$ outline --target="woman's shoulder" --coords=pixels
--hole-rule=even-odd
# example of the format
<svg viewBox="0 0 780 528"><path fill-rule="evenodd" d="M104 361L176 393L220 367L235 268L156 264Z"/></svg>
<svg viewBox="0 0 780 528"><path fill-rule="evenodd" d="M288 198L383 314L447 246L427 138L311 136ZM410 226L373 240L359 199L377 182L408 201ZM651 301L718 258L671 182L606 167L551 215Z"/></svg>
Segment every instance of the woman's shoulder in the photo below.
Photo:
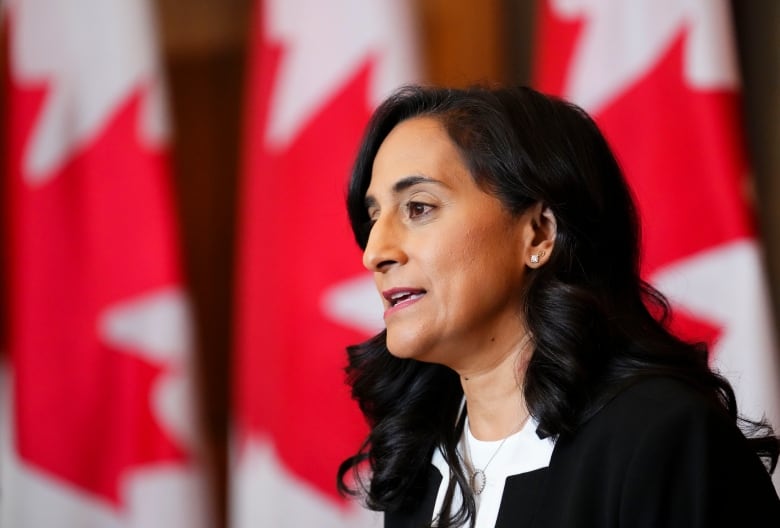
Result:
<svg viewBox="0 0 780 528"><path fill-rule="evenodd" d="M593 408L581 425L580 429L615 421L619 421L628 429L642 430L665 423L673 423L680 420L711 420L725 424L735 423L724 407L720 405L715 396L706 394L684 380L669 376L656 375L636 378L623 383L619 386L604 391L604 396L594 404Z"/></svg>
<svg viewBox="0 0 780 528"><path fill-rule="evenodd" d="M635 380L613 392L610 398L593 412L570 437L559 439L559 443L568 449L581 450L593 453L608 450L612 459L636 456L637 451L644 449L660 457L662 450L700 449L711 451L714 445L719 450L729 451L734 450L749 451L746 441L735 422L718 403L684 381L671 377L655 376Z"/></svg>
<svg viewBox="0 0 780 528"><path fill-rule="evenodd" d="M651 376L633 380L620 387L593 416L602 418L623 417L639 424L647 424L647 420L667 420L682 416L708 416L713 414L728 422L728 414L710 398L683 380L667 376Z"/></svg>
<svg viewBox="0 0 780 528"><path fill-rule="evenodd" d="M721 526L717 519L729 520L725 525L742 525L739 520L743 514L752 519L780 519L780 504L767 472L728 413L695 388L680 380L664 377L641 379L621 389L570 436L558 439L551 463L549 481L555 497L563 496L589 504L599 512L613 512L629 526ZM692 518L709 520L701 524L693 523ZM658 504L668 504L669 508L659 508Z"/></svg>

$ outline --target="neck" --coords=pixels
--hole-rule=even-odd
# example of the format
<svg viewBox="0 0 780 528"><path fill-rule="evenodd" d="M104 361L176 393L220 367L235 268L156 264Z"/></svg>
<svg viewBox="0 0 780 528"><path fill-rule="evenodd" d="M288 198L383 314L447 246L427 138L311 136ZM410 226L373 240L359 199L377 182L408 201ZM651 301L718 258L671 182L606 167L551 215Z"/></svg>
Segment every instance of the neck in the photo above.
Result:
<svg viewBox="0 0 780 528"><path fill-rule="evenodd" d="M522 385L529 357L528 335L525 335L519 343L500 357L496 363L477 371L459 372L466 401L470 429L473 436L480 440L499 440L519 431L529 415L523 398Z"/></svg>

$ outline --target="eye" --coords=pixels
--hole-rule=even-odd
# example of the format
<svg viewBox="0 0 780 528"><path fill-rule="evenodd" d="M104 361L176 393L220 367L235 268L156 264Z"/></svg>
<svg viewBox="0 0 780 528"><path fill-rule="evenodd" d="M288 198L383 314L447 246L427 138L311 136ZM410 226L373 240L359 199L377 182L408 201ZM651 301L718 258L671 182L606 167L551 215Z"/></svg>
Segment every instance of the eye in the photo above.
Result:
<svg viewBox="0 0 780 528"><path fill-rule="evenodd" d="M432 205L420 202L408 202L406 206L408 217L412 219L428 214L433 208Z"/></svg>

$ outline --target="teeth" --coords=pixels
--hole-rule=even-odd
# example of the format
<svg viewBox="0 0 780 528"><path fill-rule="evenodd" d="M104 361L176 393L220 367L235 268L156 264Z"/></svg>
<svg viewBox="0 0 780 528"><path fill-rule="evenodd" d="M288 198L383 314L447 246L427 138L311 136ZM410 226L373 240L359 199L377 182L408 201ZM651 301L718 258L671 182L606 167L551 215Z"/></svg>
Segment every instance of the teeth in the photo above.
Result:
<svg viewBox="0 0 780 528"><path fill-rule="evenodd" d="M390 301L392 305L396 305L402 302L407 301L413 300L419 298L423 295L423 292L401 292L395 293L390 296Z"/></svg>

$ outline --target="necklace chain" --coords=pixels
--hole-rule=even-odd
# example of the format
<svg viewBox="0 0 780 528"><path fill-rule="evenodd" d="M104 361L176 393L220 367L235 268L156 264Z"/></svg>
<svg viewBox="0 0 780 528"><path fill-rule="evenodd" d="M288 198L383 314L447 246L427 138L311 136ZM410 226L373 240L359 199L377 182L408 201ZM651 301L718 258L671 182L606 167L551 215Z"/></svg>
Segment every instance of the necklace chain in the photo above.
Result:
<svg viewBox="0 0 780 528"><path fill-rule="evenodd" d="M468 440L468 434L466 432L465 441L469 459L469 464L471 466L471 474L469 480L469 484L476 495L479 495L483 492L487 482L485 472L490 464L494 459L505 443L511 435L511 434L503 439L483 468L475 468L473 458Z"/></svg>
<svg viewBox="0 0 780 528"><path fill-rule="evenodd" d="M475 495L480 495L484 490L487 484L487 480L485 472L509 438L521 431L531 415L527 415L521 422L517 430L504 437L483 468L477 468L474 463L469 440L469 430L464 430L464 435L463 437L468 457L468 468L470 472L469 483ZM468 423L465 423L465 429L469 429Z"/></svg>

